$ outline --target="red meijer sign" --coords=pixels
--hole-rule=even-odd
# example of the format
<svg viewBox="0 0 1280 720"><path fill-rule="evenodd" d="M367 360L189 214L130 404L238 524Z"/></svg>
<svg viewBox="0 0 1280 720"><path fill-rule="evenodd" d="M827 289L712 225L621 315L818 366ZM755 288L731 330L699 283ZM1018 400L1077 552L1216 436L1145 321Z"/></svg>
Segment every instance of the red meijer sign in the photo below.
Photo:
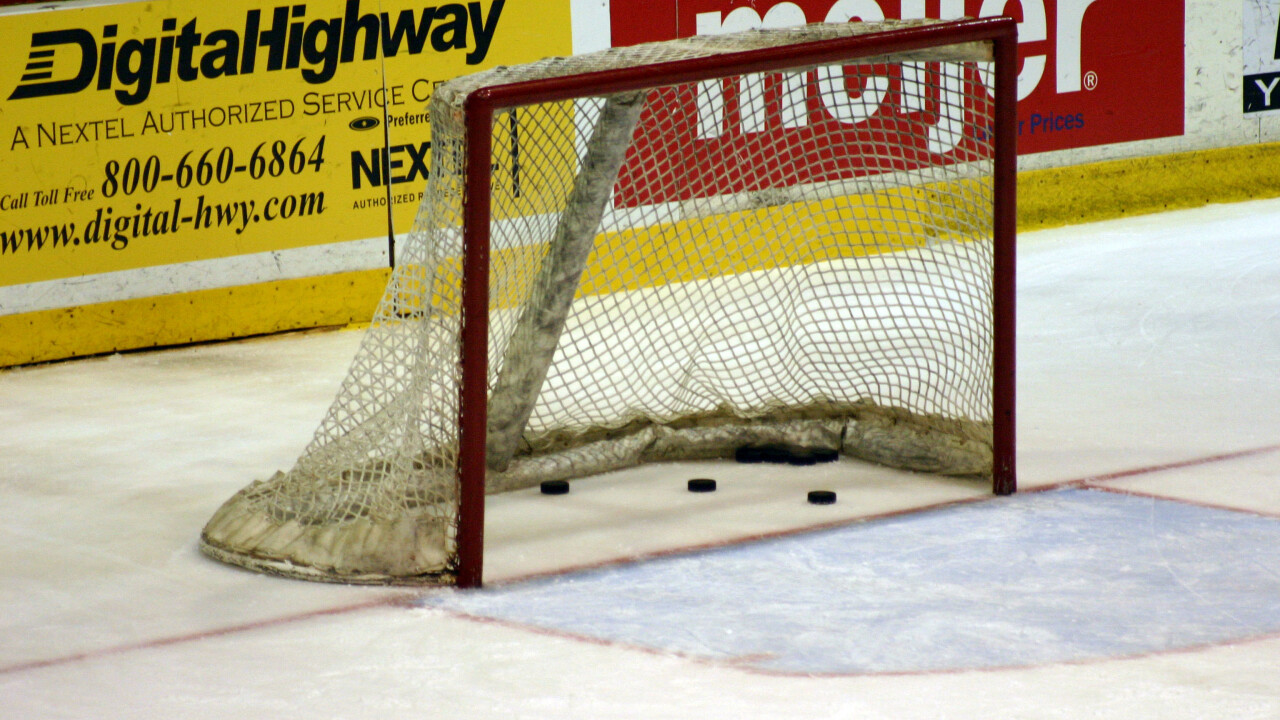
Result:
<svg viewBox="0 0 1280 720"><path fill-rule="evenodd" d="M618 46L704 34L728 33L752 28L792 26L808 22L1007 15L1019 20L1019 152L1024 154L1180 135L1184 132L1184 0L611 0L613 45Z"/></svg>

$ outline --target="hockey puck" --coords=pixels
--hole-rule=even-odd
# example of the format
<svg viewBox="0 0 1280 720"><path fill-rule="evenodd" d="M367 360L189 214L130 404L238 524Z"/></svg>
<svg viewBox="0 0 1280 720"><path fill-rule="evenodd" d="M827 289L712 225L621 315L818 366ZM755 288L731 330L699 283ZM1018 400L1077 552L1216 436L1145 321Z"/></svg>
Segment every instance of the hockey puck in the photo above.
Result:
<svg viewBox="0 0 1280 720"><path fill-rule="evenodd" d="M810 504L821 505L829 505L836 503L836 494L834 491L820 490L809 491L807 498Z"/></svg>
<svg viewBox="0 0 1280 720"><path fill-rule="evenodd" d="M809 451L803 451L801 452L793 452L789 453L786 459L787 463L794 466L807 466L816 464L818 461L815 454Z"/></svg>
<svg viewBox="0 0 1280 720"><path fill-rule="evenodd" d="M789 463L793 455L792 451L789 447L782 445L768 445L760 448L762 462L776 464L785 464Z"/></svg>
<svg viewBox="0 0 1280 720"><path fill-rule="evenodd" d="M760 463L783 464L788 463L793 453L784 445L758 445L740 447L735 450L735 460L740 463Z"/></svg>
<svg viewBox="0 0 1280 720"><path fill-rule="evenodd" d="M838 459L838 451L833 449L811 448L791 451L787 458L787 462L792 465L803 466L833 462Z"/></svg>
<svg viewBox="0 0 1280 720"><path fill-rule="evenodd" d="M688 481L687 485L688 491L698 493L712 492L716 490L716 480L708 478L695 478Z"/></svg>
<svg viewBox="0 0 1280 720"><path fill-rule="evenodd" d="M810 451L816 463L826 463L838 461L838 451L833 449L816 449Z"/></svg>
<svg viewBox="0 0 1280 720"><path fill-rule="evenodd" d="M540 487L541 493L545 495L560 495L567 494L570 488L567 480L549 480L541 482Z"/></svg>
<svg viewBox="0 0 1280 720"><path fill-rule="evenodd" d="M802 449L780 444L746 446L737 448L734 454L735 460L740 463L758 463L787 464L799 466L803 466L836 461L838 457L838 451L833 449Z"/></svg>

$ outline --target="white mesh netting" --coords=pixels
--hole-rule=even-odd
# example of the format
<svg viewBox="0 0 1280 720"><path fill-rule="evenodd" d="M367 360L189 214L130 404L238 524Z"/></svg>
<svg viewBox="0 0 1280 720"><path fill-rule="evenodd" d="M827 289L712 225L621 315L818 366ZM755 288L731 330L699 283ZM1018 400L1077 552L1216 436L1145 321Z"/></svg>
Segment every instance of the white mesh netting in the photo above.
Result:
<svg viewBox="0 0 1280 720"><path fill-rule="evenodd" d="M738 447L763 444L825 449L909 469L960 475L990 474L992 409L992 102L984 83L989 47L975 43L777 73L654 87L645 91L523 106L499 113L492 124L488 491L499 491L661 460L728 456ZM433 141L430 183L414 229L349 374L315 438L291 470L245 488L218 511L202 535L202 549L222 560L282 575L352 582L446 582L455 570L461 311L464 99L481 87L871 32L879 27L850 23L692 39L491 70L441 85L430 103Z"/></svg>

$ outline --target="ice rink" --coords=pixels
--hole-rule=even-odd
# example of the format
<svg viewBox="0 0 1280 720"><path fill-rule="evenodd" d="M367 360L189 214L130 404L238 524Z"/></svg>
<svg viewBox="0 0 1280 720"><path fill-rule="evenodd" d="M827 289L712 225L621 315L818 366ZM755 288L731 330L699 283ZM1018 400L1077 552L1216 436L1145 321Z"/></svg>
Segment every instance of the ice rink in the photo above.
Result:
<svg viewBox="0 0 1280 720"><path fill-rule="evenodd" d="M344 587L261 576L209 561L196 550L199 531L218 506L249 481L289 467L312 436L355 352L361 332L318 332L63 363L0 373L0 718L691 718L895 718L1278 718L1280 709L1280 200L1266 200L1024 234L1019 246L1019 495L995 499L981 483L916 475L846 461L809 468L702 463L658 465L577 482L566 497L523 491L489 499L484 592ZM695 496L683 488L689 477L716 477L717 492ZM809 506L806 489L837 490L835 506Z"/></svg>

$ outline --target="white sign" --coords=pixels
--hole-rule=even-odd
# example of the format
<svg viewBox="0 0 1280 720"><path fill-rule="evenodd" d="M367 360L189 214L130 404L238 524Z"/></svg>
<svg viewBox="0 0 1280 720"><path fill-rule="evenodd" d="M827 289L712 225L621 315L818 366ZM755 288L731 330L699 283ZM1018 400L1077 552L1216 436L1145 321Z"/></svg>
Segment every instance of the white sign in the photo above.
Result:
<svg viewBox="0 0 1280 720"><path fill-rule="evenodd" d="M1243 25L1243 60L1244 64L1243 109L1245 113L1280 112L1280 0L1244 0Z"/></svg>

